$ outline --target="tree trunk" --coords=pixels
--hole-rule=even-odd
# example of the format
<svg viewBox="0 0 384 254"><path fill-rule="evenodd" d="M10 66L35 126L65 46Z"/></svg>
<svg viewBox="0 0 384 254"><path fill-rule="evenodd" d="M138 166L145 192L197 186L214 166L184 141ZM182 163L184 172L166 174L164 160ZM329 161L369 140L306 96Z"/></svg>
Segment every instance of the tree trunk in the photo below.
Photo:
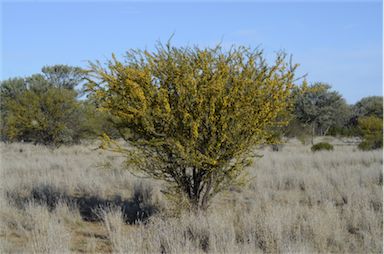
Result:
<svg viewBox="0 0 384 254"><path fill-rule="evenodd" d="M189 199L189 201L194 212L198 212L207 210L211 196L212 186L212 176L209 177L207 181L203 181L202 179L202 175L197 172L198 171L193 171L193 181L191 195Z"/></svg>
<svg viewBox="0 0 384 254"><path fill-rule="evenodd" d="M315 125L313 122L312 127L312 131L311 144L314 145L314 141L315 131Z"/></svg>
<svg viewBox="0 0 384 254"><path fill-rule="evenodd" d="M328 132L331 127L330 125L329 127L327 127L323 134L323 136L326 136Z"/></svg>

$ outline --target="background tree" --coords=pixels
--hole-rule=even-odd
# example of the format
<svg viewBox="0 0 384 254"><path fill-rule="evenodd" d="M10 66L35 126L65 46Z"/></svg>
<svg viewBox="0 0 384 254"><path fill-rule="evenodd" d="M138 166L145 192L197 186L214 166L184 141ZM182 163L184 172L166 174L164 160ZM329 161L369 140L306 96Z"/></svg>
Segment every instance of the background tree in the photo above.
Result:
<svg viewBox="0 0 384 254"><path fill-rule="evenodd" d="M76 67L65 65L55 65L51 66L46 66L42 68L42 72L45 78L49 83L53 84L57 87L62 88L69 89L71 90L76 88L76 86L80 85L86 76L86 72L82 69L78 67Z"/></svg>
<svg viewBox="0 0 384 254"><path fill-rule="evenodd" d="M294 115L303 125L311 126L312 132L312 145L313 143L313 138L316 134L321 135L326 135L329 130L332 126L343 126L348 119L350 114L348 106L340 94L335 91L330 91L331 87L327 84L321 83L315 83L312 85L304 88L303 92L298 93L295 97Z"/></svg>
<svg viewBox="0 0 384 254"><path fill-rule="evenodd" d="M177 48L159 45L156 52L135 50L128 53L124 64L113 57L106 69L98 63L92 65L94 80L89 85L89 89L98 103L101 110L108 112L115 117L115 125L124 139L131 145L128 150L118 146L115 150L127 154L129 167L151 177L164 180L169 184L168 194L173 196L181 192L195 210L206 209L214 195L234 184L240 182L254 145L265 142L270 136L270 128L283 123L278 121L277 116L289 106L289 100L293 84L295 67L286 63L284 54L279 54L272 65L267 64L261 51L255 51L241 47L225 51L220 46L213 49L200 49L196 47ZM105 141L110 142L106 136Z"/></svg>
<svg viewBox="0 0 384 254"><path fill-rule="evenodd" d="M353 111L355 117L371 116L375 116L379 118L383 118L383 97L381 96L370 96L362 99L355 104L353 108L354 113Z"/></svg>
<svg viewBox="0 0 384 254"><path fill-rule="evenodd" d="M4 133L8 141L22 141L38 143L49 145L56 145L70 143L75 143L79 141L76 131L77 124L78 104L72 91L60 88L49 88L40 94L32 90L27 90L21 93L17 100L13 100L5 99L6 106L9 113L5 119L5 124L7 128Z"/></svg>
<svg viewBox="0 0 384 254"><path fill-rule="evenodd" d="M358 119L358 123L359 127L361 130L363 141L359 144L359 148L363 150L367 150L378 149L383 147L383 119L375 116L363 116Z"/></svg>
<svg viewBox="0 0 384 254"><path fill-rule="evenodd" d="M6 118L10 113L6 102L9 100L14 100L16 101L20 96L27 88L25 81L23 78L12 78L1 82L0 89L0 108L1 120L0 118L1 124L1 140L3 141L7 141L7 136L6 134L8 130L8 127L5 120Z"/></svg>
<svg viewBox="0 0 384 254"><path fill-rule="evenodd" d="M81 118L79 124L79 130L78 130L81 135L81 139L91 139L100 138L103 134L107 134L110 138L116 139L120 137L119 132L115 128L112 120L110 115L106 112L104 112L97 110L96 106L94 101L90 99L79 101L80 106Z"/></svg>
<svg viewBox="0 0 384 254"><path fill-rule="evenodd" d="M60 82L61 78L54 78L50 79L46 76L41 74L36 74L24 79L14 79L3 81L0 86L1 98L2 122L2 139L8 141L28 141L36 143L60 145L60 144L73 143L79 142L80 138L79 126L81 113L79 110L79 104L77 100L77 93L74 89L74 83ZM62 80L73 80L77 79L77 74L71 77L74 67L66 67L66 70L58 68L59 74L55 75L54 70L49 67L44 67L45 73L49 73L50 77L62 77L67 76Z"/></svg>
<svg viewBox="0 0 384 254"><path fill-rule="evenodd" d="M383 117L383 96L369 96L362 99L355 104L349 106L350 115L348 121L344 125L344 126L338 129L332 129L332 133L336 134L340 134L346 136L362 136L364 135L358 121L362 117L366 117L373 116L382 119Z"/></svg>

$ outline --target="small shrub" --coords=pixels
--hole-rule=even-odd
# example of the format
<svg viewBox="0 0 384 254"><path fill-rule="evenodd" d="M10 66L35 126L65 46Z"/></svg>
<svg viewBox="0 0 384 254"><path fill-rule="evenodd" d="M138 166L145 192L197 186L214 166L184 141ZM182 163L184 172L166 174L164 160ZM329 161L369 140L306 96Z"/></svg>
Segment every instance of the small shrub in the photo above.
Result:
<svg viewBox="0 0 384 254"><path fill-rule="evenodd" d="M311 148L311 149L313 152L325 150L328 151L332 151L334 149L333 145L330 144L326 142L319 142L321 143L314 144Z"/></svg>
<svg viewBox="0 0 384 254"><path fill-rule="evenodd" d="M359 149L363 151L367 151L377 149L382 148L382 142L373 140L363 140L358 146Z"/></svg>
<svg viewBox="0 0 384 254"><path fill-rule="evenodd" d="M360 129L361 129L363 141L359 144L358 148L361 150L370 150L379 149L383 147L383 120L380 118L373 116L369 116L371 117L360 117L358 120L358 124Z"/></svg>

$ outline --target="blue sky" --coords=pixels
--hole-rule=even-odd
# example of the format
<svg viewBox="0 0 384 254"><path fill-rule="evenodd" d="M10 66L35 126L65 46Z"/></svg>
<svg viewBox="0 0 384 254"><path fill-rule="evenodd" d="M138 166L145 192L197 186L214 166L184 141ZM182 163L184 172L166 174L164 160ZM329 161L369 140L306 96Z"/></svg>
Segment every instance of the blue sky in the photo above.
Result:
<svg viewBox="0 0 384 254"><path fill-rule="evenodd" d="M308 73L308 82L322 81L330 84L345 97L348 103L354 103L363 97L382 94L382 1L275 1L271 2L261 1L236 2L228 1L192 2L188 1L174 2L149 1L145 2L125 1L115 2L97 1L69 2L9 1L2 3L1 28L2 36L1 79L18 76L25 76L39 72L42 66L56 64L66 64L86 67L89 61L99 60L104 61L110 57L113 52L121 56L129 48L152 49L158 39L164 42L174 33L173 44L179 46L189 45L212 46L219 42L226 47L232 44L263 48L268 58L272 60L276 51L283 50L292 55L294 62L300 63L299 74Z"/></svg>

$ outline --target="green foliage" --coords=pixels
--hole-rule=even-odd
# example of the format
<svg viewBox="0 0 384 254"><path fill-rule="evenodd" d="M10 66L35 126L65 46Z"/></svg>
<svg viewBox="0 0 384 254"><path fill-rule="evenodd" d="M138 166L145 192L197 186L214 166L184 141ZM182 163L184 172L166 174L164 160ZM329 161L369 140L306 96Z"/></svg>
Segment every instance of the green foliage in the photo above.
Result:
<svg viewBox="0 0 384 254"><path fill-rule="evenodd" d="M359 127L361 130L363 139L362 143L359 144L359 149L364 150L369 150L378 149L383 147L383 119L375 116L368 116L366 117L361 117L358 119L358 123Z"/></svg>
<svg viewBox="0 0 384 254"><path fill-rule="evenodd" d="M375 147L374 143L371 142L366 140L364 140L360 143L359 143L358 147L360 150L365 151L374 150L375 148L373 147Z"/></svg>
<svg viewBox="0 0 384 254"><path fill-rule="evenodd" d="M352 137L360 136L361 134L361 133L360 129L356 126L351 125L348 123L342 126L335 126L331 127L328 133L328 135L333 136Z"/></svg>
<svg viewBox="0 0 384 254"><path fill-rule="evenodd" d="M156 52L135 50L128 52L124 64L113 57L106 69L98 63L92 65L93 74L95 78L88 87L101 110L107 112L115 118L114 125L125 140L131 145L131 149L116 148L115 150L126 154L130 168L151 177L164 180L169 183L168 193L172 196L183 193L194 209L206 209L212 197L217 193L236 183L241 183L244 179L244 167L248 165L253 145L265 142L271 138L270 130L276 126L286 124L276 118L290 106L290 97L293 85L295 67L285 63L285 54L279 54L274 64L268 66L261 51L254 51L244 47L234 48L225 52L221 47L202 49L194 47L178 48L168 45L159 45ZM106 145L111 140L105 136Z"/></svg>
<svg viewBox="0 0 384 254"><path fill-rule="evenodd" d="M284 127L282 131L285 137L292 138L297 138L301 143L305 145L309 143L310 143L312 132L311 127L304 124L303 124L297 119L293 116L286 127Z"/></svg>
<svg viewBox="0 0 384 254"><path fill-rule="evenodd" d="M379 118L383 118L383 97L381 96L369 96L371 97L366 97L357 102L354 106L354 112L355 116L359 117L366 116L375 116Z"/></svg>
<svg viewBox="0 0 384 254"><path fill-rule="evenodd" d="M44 77L49 83L54 84L55 84L55 86L59 88L63 88L71 90L75 89L75 87L82 83L82 82L86 76L87 72L82 69L78 67L74 67L66 65L55 65L53 66L46 66L42 68L42 72L44 76Z"/></svg>
<svg viewBox="0 0 384 254"><path fill-rule="evenodd" d="M12 78L1 82L0 91L2 98L9 98L14 99L21 93L26 90L26 86L25 81L23 78ZM1 100L0 102L2 106L3 104L3 100Z"/></svg>
<svg viewBox="0 0 384 254"><path fill-rule="evenodd" d="M341 95L334 91L330 91L330 86L323 83L316 83L311 86L303 88L304 89L296 94L295 99L295 107L294 114L297 120L298 120L303 124L312 128L312 135L318 134L319 135L326 135L331 127L339 127L344 125L350 117L350 109Z"/></svg>
<svg viewBox="0 0 384 254"><path fill-rule="evenodd" d="M60 78L50 80L39 73L25 79L12 79L1 82L0 88L1 98L1 113L2 117L1 132L2 140L7 141L24 141L44 144L55 145L75 143L79 142L80 138L79 124L81 117L81 113L79 110L79 104L76 99L77 93L69 83L59 82ZM58 75L64 80L71 80L69 72L64 79L64 73ZM55 74L45 66L45 72L53 76ZM55 80L60 83L52 83ZM68 67L70 73L72 69ZM60 72L64 72L61 68Z"/></svg>
<svg viewBox="0 0 384 254"><path fill-rule="evenodd" d="M116 128L114 128L112 120L110 116L105 112L97 110L95 104L89 100L80 101L80 111L82 116L80 122L79 122L81 138L84 139L92 139L100 137L104 133L110 137L114 139L120 137L120 136Z"/></svg>
<svg viewBox="0 0 384 254"><path fill-rule="evenodd" d="M377 117L382 119L383 115L383 96L369 96L371 97L366 97L357 102L355 105L351 105L350 108L349 120L345 124L341 126L334 126L330 129L329 133L330 135L353 136L363 136L362 130L359 126L358 119L362 117L373 116Z"/></svg>
<svg viewBox="0 0 384 254"><path fill-rule="evenodd" d="M4 141L6 140L5 136L5 132L6 128L7 128L5 119L7 115L7 112L6 99L11 100L15 100L22 92L26 90L25 82L23 78L13 78L1 82L0 89L0 111L1 119L0 117L1 136L1 140Z"/></svg>
<svg viewBox="0 0 384 254"><path fill-rule="evenodd" d="M326 142L319 142L321 143L317 143L312 146L311 149L313 152L320 151L332 151L334 149L333 145L330 144Z"/></svg>
<svg viewBox="0 0 384 254"><path fill-rule="evenodd" d="M43 93L39 93L29 90L22 92L16 100L9 100L4 98L8 113L4 120L6 127L4 134L7 140L12 141L28 141L36 143L51 144L72 143L76 141L76 135L74 129L77 126L76 117L78 105L75 99L73 91L57 88L49 88Z"/></svg>

